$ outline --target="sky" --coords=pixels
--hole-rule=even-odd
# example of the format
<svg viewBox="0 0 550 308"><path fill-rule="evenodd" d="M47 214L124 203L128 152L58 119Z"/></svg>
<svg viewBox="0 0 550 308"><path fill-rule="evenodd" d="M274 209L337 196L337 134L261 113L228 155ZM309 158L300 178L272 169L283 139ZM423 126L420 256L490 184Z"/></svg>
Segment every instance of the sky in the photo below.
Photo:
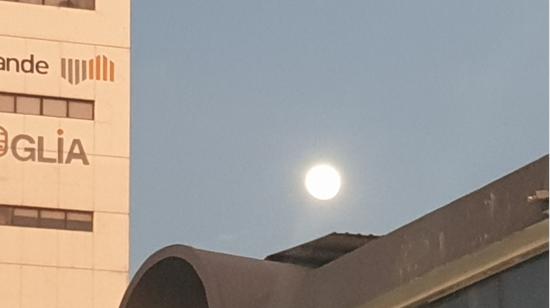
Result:
<svg viewBox="0 0 550 308"><path fill-rule="evenodd" d="M477 0L245 1L169 0L158 1L134 0L132 22L132 108L131 267L133 273L151 253L169 244L183 244L202 249L260 258L336 231L382 235L424 215L548 153L548 0ZM318 162L332 163L342 175L342 190L331 201L318 201L307 194L303 184L306 169Z"/></svg>

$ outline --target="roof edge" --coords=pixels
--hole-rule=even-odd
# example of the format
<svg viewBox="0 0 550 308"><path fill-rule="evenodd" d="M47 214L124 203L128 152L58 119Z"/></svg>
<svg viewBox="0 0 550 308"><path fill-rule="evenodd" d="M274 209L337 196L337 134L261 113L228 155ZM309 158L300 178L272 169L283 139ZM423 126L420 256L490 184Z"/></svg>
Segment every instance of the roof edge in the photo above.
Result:
<svg viewBox="0 0 550 308"><path fill-rule="evenodd" d="M266 261L197 249L183 245L173 245L161 249L150 256L142 265L132 279L122 299L121 308L127 307L139 286L147 277L147 273L163 261L170 259L179 259L187 263L192 269L202 284L208 307L278 307L287 306L292 299L289 295L293 293L309 270L296 265ZM174 286L174 281L166 280L161 283L166 287Z"/></svg>
<svg viewBox="0 0 550 308"><path fill-rule="evenodd" d="M547 219L514 233L500 241L492 244L477 252L470 254L434 269L402 286L383 294L364 304L355 307L359 308L386 307L406 307L415 306L434 301L458 290L466 287L495 274L505 270L547 251L549 240L548 233L549 223Z"/></svg>

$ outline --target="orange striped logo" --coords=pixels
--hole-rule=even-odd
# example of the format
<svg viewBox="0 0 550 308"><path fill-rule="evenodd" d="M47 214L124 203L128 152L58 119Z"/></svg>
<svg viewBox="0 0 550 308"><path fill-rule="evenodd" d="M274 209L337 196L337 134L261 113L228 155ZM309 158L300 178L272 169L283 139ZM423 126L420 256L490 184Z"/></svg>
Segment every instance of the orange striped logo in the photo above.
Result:
<svg viewBox="0 0 550 308"><path fill-rule="evenodd" d="M115 81L115 64L104 55L100 56L99 55L94 58L88 60L61 58L61 76L71 84L77 85L81 82L88 80L108 81L113 82Z"/></svg>

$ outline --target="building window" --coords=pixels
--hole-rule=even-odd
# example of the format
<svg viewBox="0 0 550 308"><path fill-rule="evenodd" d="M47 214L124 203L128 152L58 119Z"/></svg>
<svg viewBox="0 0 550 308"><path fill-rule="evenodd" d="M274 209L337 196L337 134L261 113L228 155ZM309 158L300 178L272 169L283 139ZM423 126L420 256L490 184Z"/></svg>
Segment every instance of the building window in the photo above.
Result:
<svg viewBox="0 0 550 308"><path fill-rule="evenodd" d="M9 95L3 94L0 93L0 112L5 112L14 113L15 111L15 98L13 95Z"/></svg>
<svg viewBox="0 0 550 308"><path fill-rule="evenodd" d="M38 115L54 117L68 118L90 120L94 120L94 101L84 100L79 100L40 96L33 96L21 94L8 93L0 92L0 112L7 113L16 113L30 115Z"/></svg>
<svg viewBox="0 0 550 308"><path fill-rule="evenodd" d="M85 102L77 101L69 101L68 104L69 109L68 113L68 117L72 118L83 119L88 119L93 118L93 105L89 103Z"/></svg>
<svg viewBox="0 0 550 308"><path fill-rule="evenodd" d="M82 9L91 10L95 10L95 0L0 0L1 1L17 2L22 3L34 4L51 6L64 7Z"/></svg>
<svg viewBox="0 0 550 308"><path fill-rule="evenodd" d="M40 107L41 103L41 99L37 97L20 96L16 96L16 113L19 113L33 115L40 115L41 113Z"/></svg>
<svg viewBox="0 0 550 308"><path fill-rule="evenodd" d="M61 229L65 229L66 222L66 215L65 211L59 210L40 210L40 227L45 228Z"/></svg>
<svg viewBox="0 0 550 308"><path fill-rule="evenodd" d="M70 230L92 231L91 229L93 221L92 222L92 217L91 213L75 212L68 212L67 215L67 220L66 228Z"/></svg>
<svg viewBox="0 0 550 308"><path fill-rule="evenodd" d="M2 206L0 206L0 225L11 225L12 213L12 209L8 207Z"/></svg>
<svg viewBox="0 0 550 308"><path fill-rule="evenodd" d="M66 117L67 115L67 102L64 100L60 99L44 98L43 101L43 111L42 109L43 114L47 116L60 117Z"/></svg>
<svg viewBox="0 0 550 308"><path fill-rule="evenodd" d="M7 205L0 205L0 225L7 225L25 227L41 228L67 230L84 231L93 231L93 212L58 209L39 208Z"/></svg>
<svg viewBox="0 0 550 308"><path fill-rule="evenodd" d="M37 227L38 225L38 211L37 209L27 208L14 208L12 212L12 225L20 226Z"/></svg>

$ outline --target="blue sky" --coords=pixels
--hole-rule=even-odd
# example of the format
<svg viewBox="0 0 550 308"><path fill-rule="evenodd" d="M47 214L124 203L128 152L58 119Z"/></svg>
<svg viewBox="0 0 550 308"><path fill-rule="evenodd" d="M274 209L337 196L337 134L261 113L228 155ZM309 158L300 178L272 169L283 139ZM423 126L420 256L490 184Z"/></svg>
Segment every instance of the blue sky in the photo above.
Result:
<svg viewBox="0 0 550 308"><path fill-rule="evenodd" d="M133 272L151 253L168 244L179 243L205 249L259 258L335 231L382 235L548 153L548 2L544 0L450 0L322 1L161 1L133 0L132 187L131 259ZM340 170L344 182L339 197L327 202L316 201L306 194L302 180L308 167L317 162L330 162Z"/></svg>

